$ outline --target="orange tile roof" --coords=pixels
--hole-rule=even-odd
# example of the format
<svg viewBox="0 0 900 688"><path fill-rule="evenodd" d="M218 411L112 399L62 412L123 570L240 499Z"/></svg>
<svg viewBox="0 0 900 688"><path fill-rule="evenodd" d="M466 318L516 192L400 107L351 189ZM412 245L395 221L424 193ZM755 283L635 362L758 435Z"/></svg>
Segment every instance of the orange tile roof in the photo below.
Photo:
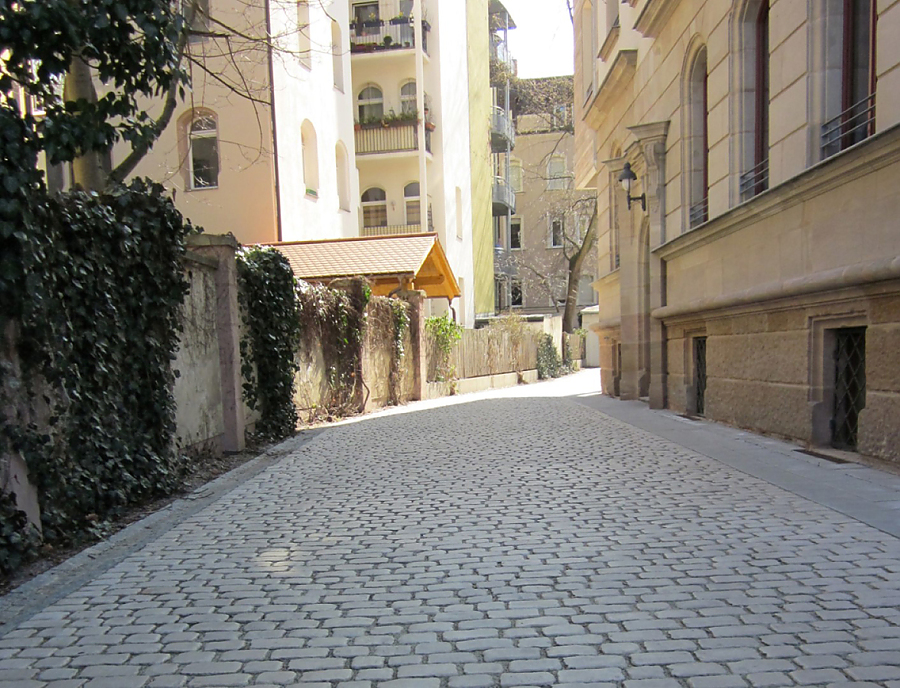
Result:
<svg viewBox="0 0 900 688"><path fill-rule="evenodd" d="M303 279L318 280L330 278L357 276L412 275L417 274L437 241L435 233L404 235L265 244L279 250L289 261L296 277Z"/></svg>

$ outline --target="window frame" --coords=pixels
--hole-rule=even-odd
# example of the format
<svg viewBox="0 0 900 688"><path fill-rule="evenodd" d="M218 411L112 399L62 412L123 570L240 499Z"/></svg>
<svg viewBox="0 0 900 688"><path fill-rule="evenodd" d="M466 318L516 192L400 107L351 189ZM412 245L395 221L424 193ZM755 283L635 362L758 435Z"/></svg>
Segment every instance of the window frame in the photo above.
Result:
<svg viewBox="0 0 900 688"><path fill-rule="evenodd" d="M404 218L406 226L417 225L421 227L421 187L418 181L414 181L406 184L403 189L404 203ZM410 222L410 207L413 203L415 207L415 211L418 215L418 222ZM418 192L414 195L410 195L409 192L414 185L416 187L415 191Z"/></svg>
<svg viewBox="0 0 900 688"><path fill-rule="evenodd" d="M563 248L565 244L565 215L550 216L549 221L548 248L556 249L557 248ZM559 232L558 243L556 243L556 232L553 226L559 222Z"/></svg>
<svg viewBox="0 0 900 688"><path fill-rule="evenodd" d="M188 191L197 191L218 189L220 185L221 163L219 151L219 138L218 119L215 113L208 111L195 111L187 120L187 135L188 153L187 157L188 167ZM196 165L194 154L195 148L194 143L196 139L206 140L213 139L215 156L215 183L208 185L198 185L196 181L197 177L195 173ZM201 120L211 120L215 126L211 129L194 130L194 124Z"/></svg>
<svg viewBox="0 0 900 688"><path fill-rule="evenodd" d="M360 203L363 213L363 228L382 228L388 226L387 205L387 196L386 192L382 187L374 186L366 189L360 196ZM366 211L375 208L383 208L384 224L366 224ZM365 200L365 196L373 191L379 191L384 197L383 199L369 200Z"/></svg>
<svg viewBox="0 0 900 688"><path fill-rule="evenodd" d="M376 120L384 117L384 110L385 102L383 89L376 84L369 84L362 86L357 95L357 109L358 121L361 123L371 120ZM371 89L375 89L380 94L380 98L363 98L363 93ZM380 114L364 114L364 108L376 107L380 107Z"/></svg>
<svg viewBox="0 0 900 688"><path fill-rule="evenodd" d="M408 80L401 84L399 94L400 98L401 112L403 114L412 114L418 112L417 101L418 94L416 81L414 80ZM408 94L404 94L404 89L408 89L409 85L413 87L413 92L411 96ZM407 107L411 104L411 108Z"/></svg>
<svg viewBox="0 0 900 688"><path fill-rule="evenodd" d="M524 224L522 216L512 216L510 219L510 250L522 250L523 226ZM514 245L513 237L517 235L513 230L513 224L518 224L518 246Z"/></svg>

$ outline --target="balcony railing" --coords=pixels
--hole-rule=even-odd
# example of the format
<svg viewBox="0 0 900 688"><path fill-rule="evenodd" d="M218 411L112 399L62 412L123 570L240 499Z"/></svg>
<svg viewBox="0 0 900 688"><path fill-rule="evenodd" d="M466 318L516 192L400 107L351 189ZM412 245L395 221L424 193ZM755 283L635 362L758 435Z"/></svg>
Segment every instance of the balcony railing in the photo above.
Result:
<svg viewBox="0 0 900 688"><path fill-rule="evenodd" d="M362 236L389 236L420 233L424 231L421 224L413 224L409 225L394 225L371 227L363 227L362 232ZM434 228L427 230L432 232Z"/></svg>
<svg viewBox="0 0 900 688"><path fill-rule="evenodd" d="M875 94L873 93L844 111L834 118L825 123L822 128L821 149L823 160L857 143L874 134L875 116Z"/></svg>
<svg viewBox="0 0 900 688"><path fill-rule="evenodd" d="M740 175L739 188L740 196L742 201L746 201L768 189L769 183L769 160L765 159L754 167Z"/></svg>
<svg viewBox="0 0 900 688"><path fill-rule="evenodd" d="M409 18L396 18L387 21L379 20L373 20L358 22L351 22L351 54L392 50L415 48L415 33L413 20ZM423 50L428 54L428 37L430 26L427 21L422 21L422 30Z"/></svg>
<svg viewBox="0 0 900 688"><path fill-rule="evenodd" d="M689 223L691 229L709 220L709 200L708 196L700 201L690 206L689 213Z"/></svg>
<svg viewBox="0 0 900 688"><path fill-rule="evenodd" d="M492 196L493 216L502 216L515 213L516 209L516 196L514 191L505 178L497 176L494 180Z"/></svg>
<svg viewBox="0 0 900 688"><path fill-rule="evenodd" d="M358 126L355 135L356 155L362 155L419 151L418 123L412 122L385 126L379 125L368 125ZM425 145L426 151L431 152L431 131L425 130Z"/></svg>
<svg viewBox="0 0 900 688"><path fill-rule="evenodd" d="M494 152L506 151L508 145L510 149L515 148L515 130L512 122L506 110L500 107L495 106L493 110L491 124L491 138L492 148Z"/></svg>

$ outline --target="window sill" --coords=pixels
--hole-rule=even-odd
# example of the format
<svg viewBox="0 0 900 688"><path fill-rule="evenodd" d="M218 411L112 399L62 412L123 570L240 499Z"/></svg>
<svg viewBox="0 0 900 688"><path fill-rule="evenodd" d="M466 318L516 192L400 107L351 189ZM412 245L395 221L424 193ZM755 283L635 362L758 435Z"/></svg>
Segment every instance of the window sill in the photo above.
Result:
<svg viewBox="0 0 900 688"><path fill-rule="evenodd" d="M185 189L186 192L196 192L205 191L216 190L220 187L217 185L213 186L191 187Z"/></svg>

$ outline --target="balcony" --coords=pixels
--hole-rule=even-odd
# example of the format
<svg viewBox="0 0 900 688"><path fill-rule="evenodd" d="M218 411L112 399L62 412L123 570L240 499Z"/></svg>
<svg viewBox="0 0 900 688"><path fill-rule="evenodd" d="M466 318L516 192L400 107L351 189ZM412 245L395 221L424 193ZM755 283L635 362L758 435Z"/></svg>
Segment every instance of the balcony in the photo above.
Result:
<svg viewBox="0 0 900 688"><path fill-rule="evenodd" d="M390 236L421 233L425 231L433 231L433 228L426 230L423 229L421 224L413 224L411 225L393 225L383 226L363 227L361 235L366 237L373 236Z"/></svg>
<svg viewBox="0 0 900 688"><path fill-rule="evenodd" d="M822 126L821 145L821 156L825 159L873 135L875 131L875 94L873 93L827 122Z"/></svg>
<svg viewBox="0 0 900 688"><path fill-rule="evenodd" d="M350 50L353 55L415 48L415 33L413 20L409 18L396 18L386 21L377 19L358 22L351 22ZM430 30L430 26L427 21L422 21L422 29L423 51L428 54L428 37Z"/></svg>
<svg viewBox="0 0 900 688"><path fill-rule="evenodd" d="M769 178L769 160L765 159L754 167L740 175L739 186L741 201L745 201L767 190Z"/></svg>
<svg viewBox="0 0 900 688"><path fill-rule="evenodd" d="M515 129L507 111L500 107L494 106L491 121L491 144L493 152L502 152L507 150L507 146L511 151L515 146Z"/></svg>
<svg viewBox="0 0 900 688"><path fill-rule="evenodd" d="M498 176L494 178L492 197L492 212L493 216L504 216L516 213L516 199L515 192L505 178Z"/></svg>
<svg viewBox="0 0 900 688"><path fill-rule="evenodd" d="M356 155L388 154L410 152L417 152L419 148L419 129L417 120L408 122L379 124L381 123L356 125L355 137ZM425 134L425 150L431 154L431 132L426 127Z"/></svg>

